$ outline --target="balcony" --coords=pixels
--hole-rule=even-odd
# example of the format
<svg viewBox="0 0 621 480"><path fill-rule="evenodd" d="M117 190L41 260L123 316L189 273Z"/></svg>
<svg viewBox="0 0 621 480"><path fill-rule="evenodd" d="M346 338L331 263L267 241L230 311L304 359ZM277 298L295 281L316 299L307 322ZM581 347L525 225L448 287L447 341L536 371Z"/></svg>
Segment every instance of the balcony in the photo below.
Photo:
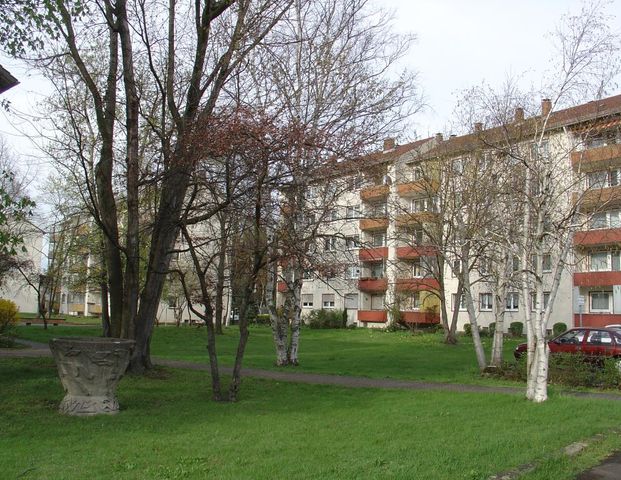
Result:
<svg viewBox="0 0 621 480"><path fill-rule="evenodd" d="M422 311L400 311L400 318L402 322L410 324L440 324L440 317L439 313L428 312Z"/></svg>
<svg viewBox="0 0 621 480"><path fill-rule="evenodd" d="M389 185L376 185L374 186L367 187L360 190L360 197L362 201L368 202L372 202L382 200L388 196L389 192Z"/></svg>
<svg viewBox="0 0 621 480"><path fill-rule="evenodd" d="M387 323L387 312L383 310L358 310L357 318L359 322Z"/></svg>
<svg viewBox="0 0 621 480"><path fill-rule="evenodd" d="M361 291L371 293L381 293L386 291L388 287L388 282L386 278L361 278L358 282L358 289Z"/></svg>
<svg viewBox="0 0 621 480"><path fill-rule="evenodd" d="M597 272L580 272L574 273L573 278L574 286L581 287L595 287L617 285L621 285L621 272L617 271L599 271Z"/></svg>
<svg viewBox="0 0 621 480"><path fill-rule="evenodd" d="M84 313L84 304L82 303L70 303L67 308L69 312L76 312L82 314Z"/></svg>
<svg viewBox="0 0 621 480"><path fill-rule="evenodd" d="M602 170L614 165L621 165L621 144L614 145L611 145L588 149L582 151L572 152L570 156L573 169L587 172Z"/></svg>
<svg viewBox="0 0 621 480"><path fill-rule="evenodd" d="M359 250L359 261L373 262L380 261L383 259L388 257L388 247L379 247L375 248L365 248Z"/></svg>
<svg viewBox="0 0 621 480"><path fill-rule="evenodd" d="M425 194L429 196L436 193L439 188L439 182L434 180L422 179L410 182L401 183L397 185L397 192L399 196L406 197L416 196L418 195Z"/></svg>
<svg viewBox="0 0 621 480"><path fill-rule="evenodd" d="M436 222L438 219L438 213L429 211L424 211L422 212L417 212L402 214L397 216L396 220L397 226L403 227L414 226L423 224Z"/></svg>
<svg viewBox="0 0 621 480"><path fill-rule="evenodd" d="M573 319L574 323L574 327L586 326L587 327L603 327L610 324L621 324L621 314L599 314L592 314L582 313L582 324L580 318L581 314L575 314Z"/></svg>
<svg viewBox="0 0 621 480"><path fill-rule="evenodd" d="M422 291L439 290L439 283L436 279L428 277L424 278L423 277L419 278L403 278L397 279L396 284L396 291Z"/></svg>
<svg viewBox="0 0 621 480"><path fill-rule="evenodd" d="M585 231L579 231L574 234L574 246L587 247L610 245L621 245L621 228L614 228L612 229L601 229Z"/></svg>
<svg viewBox="0 0 621 480"><path fill-rule="evenodd" d="M401 260L411 260L416 259L421 257L432 256L437 256L437 251L436 247L430 246L405 246L403 247L397 247L396 252L397 258Z"/></svg>
<svg viewBox="0 0 621 480"><path fill-rule="evenodd" d="M364 219L360 219L359 223L359 227L361 231L374 231L383 230L387 229L388 225L388 218L366 218Z"/></svg>
<svg viewBox="0 0 621 480"><path fill-rule="evenodd" d="M93 315L100 315L102 312L102 306L98 304L93 304L89 303L88 306L88 314Z"/></svg>
<svg viewBox="0 0 621 480"><path fill-rule="evenodd" d="M590 211L595 208L604 206L608 209L615 207L621 206L621 186L610 187L588 190L580 197L578 193L573 195L574 204L580 201L581 205L585 211Z"/></svg>

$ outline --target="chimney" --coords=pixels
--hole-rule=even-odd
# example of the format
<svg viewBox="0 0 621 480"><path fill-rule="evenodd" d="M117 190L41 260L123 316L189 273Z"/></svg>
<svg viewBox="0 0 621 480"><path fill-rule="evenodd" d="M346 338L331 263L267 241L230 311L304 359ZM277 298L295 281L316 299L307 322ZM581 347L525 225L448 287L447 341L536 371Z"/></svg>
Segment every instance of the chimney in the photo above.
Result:
<svg viewBox="0 0 621 480"><path fill-rule="evenodd" d="M521 107L517 107L515 110L514 118L514 122L516 123L523 122L524 120L524 109Z"/></svg>
<svg viewBox="0 0 621 480"><path fill-rule="evenodd" d="M480 122L475 122L474 125L474 132L477 133L481 133L483 129L483 124Z"/></svg>
<svg viewBox="0 0 621 480"><path fill-rule="evenodd" d="M549 99L542 99L541 106L542 115L543 117L547 116L550 112L552 108L551 100Z"/></svg>
<svg viewBox="0 0 621 480"><path fill-rule="evenodd" d="M384 144L383 151L385 152L390 151L395 149L395 138L387 138L384 140Z"/></svg>
<svg viewBox="0 0 621 480"><path fill-rule="evenodd" d="M435 136L435 140L438 142L442 142L443 140L443 134L441 133L436 133Z"/></svg>

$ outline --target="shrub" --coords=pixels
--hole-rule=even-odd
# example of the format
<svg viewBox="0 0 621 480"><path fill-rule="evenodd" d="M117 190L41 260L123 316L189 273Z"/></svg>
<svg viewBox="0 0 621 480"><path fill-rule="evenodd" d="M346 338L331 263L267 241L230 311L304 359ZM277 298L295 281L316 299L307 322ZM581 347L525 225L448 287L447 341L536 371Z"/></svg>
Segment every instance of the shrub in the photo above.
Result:
<svg viewBox="0 0 621 480"><path fill-rule="evenodd" d="M489 324L488 328L488 332L491 338L492 337L493 337L495 333L495 328L496 324L497 323L493 322Z"/></svg>
<svg viewBox="0 0 621 480"><path fill-rule="evenodd" d="M464 334L467 336L472 336L472 328L470 324L469 323L465 323L467 324L464 324Z"/></svg>
<svg viewBox="0 0 621 480"><path fill-rule="evenodd" d="M271 323L271 319L270 314L257 314L253 321L253 323L257 324L258 325L270 325Z"/></svg>
<svg viewBox="0 0 621 480"><path fill-rule="evenodd" d="M516 337L522 336L523 332L523 323L521 322L512 322L509 327L509 330L512 335Z"/></svg>
<svg viewBox="0 0 621 480"><path fill-rule="evenodd" d="M14 302L4 299L0 299L0 346L13 346L13 330L18 320L17 318L18 308Z"/></svg>
<svg viewBox="0 0 621 480"><path fill-rule="evenodd" d="M559 322L558 323L554 323L553 328L553 335L555 336L559 335L567 330L567 327L565 323Z"/></svg>
<svg viewBox="0 0 621 480"><path fill-rule="evenodd" d="M312 310L305 319L311 329L338 329L346 327L346 313L342 310Z"/></svg>

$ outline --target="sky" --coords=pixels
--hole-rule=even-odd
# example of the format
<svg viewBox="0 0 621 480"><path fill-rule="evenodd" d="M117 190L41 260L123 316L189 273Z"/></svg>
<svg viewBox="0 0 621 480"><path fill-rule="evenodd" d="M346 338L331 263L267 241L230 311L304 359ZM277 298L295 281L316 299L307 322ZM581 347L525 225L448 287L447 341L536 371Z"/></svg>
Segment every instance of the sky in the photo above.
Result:
<svg viewBox="0 0 621 480"><path fill-rule="evenodd" d="M384 8L395 12L395 28L398 32L415 34L418 38L401 64L417 72L427 108L413 119L417 135L422 138L438 132L449 133L451 114L458 91L484 82L497 87L508 77L520 76L524 82L537 84L545 71L553 51L548 35L558 23L562 15L568 12L578 13L582 3L578 0L375 0ZM21 84L6 92L3 97L11 102L12 108L21 112L32 112L40 100L51 90L36 73L0 55L0 62L20 80ZM47 162L20 131L33 133L29 123L18 116L1 111L0 116L0 133L30 168L45 167ZM621 0L611 0L608 12L621 12ZM612 29L621 33L621 19L617 17L611 21Z"/></svg>

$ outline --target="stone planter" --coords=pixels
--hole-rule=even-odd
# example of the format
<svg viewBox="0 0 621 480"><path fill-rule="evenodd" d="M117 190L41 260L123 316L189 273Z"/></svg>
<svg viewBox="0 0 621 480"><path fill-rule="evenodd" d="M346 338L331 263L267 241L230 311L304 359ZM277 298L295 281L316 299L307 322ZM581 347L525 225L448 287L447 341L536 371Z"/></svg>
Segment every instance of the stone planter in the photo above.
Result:
<svg viewBox="0 0 621 480"><path fill-rule="evenodd" d="M116 388L128 365L135 341L126 339L87 337L52 338L49 343L66 394L59 407L60 412L67 415L88 416L102 414L116 414L119 410L119 405L115 394Z"/></svg>

